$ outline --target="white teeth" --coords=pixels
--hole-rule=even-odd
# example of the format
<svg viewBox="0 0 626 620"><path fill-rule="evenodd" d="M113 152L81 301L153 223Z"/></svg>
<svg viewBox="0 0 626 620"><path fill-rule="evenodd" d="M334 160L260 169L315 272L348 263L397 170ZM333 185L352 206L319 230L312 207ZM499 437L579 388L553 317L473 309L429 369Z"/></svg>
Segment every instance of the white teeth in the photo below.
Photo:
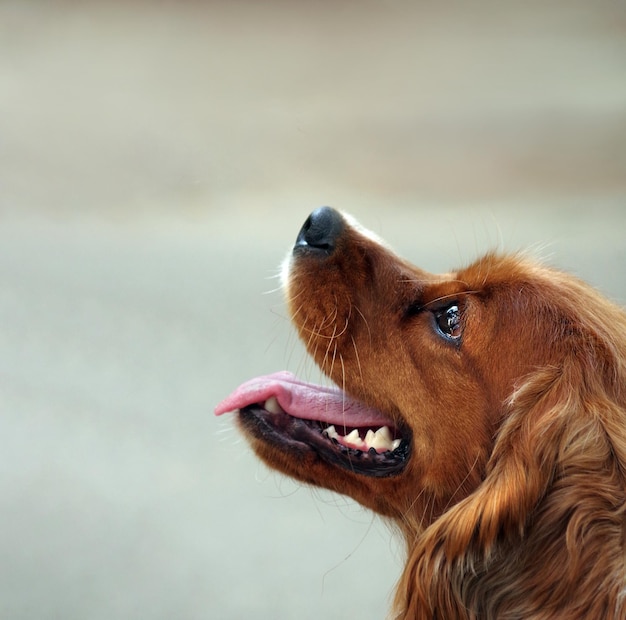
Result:
<svg viewBox="0 0 626 620"><path fill-rule="evenodd" d="M284 411L278 402L277 398L274 395L265 401L264 408L269 412L274 414L285 413Z"/></svg>
<svg viewBox="0 0 626 620"><path fill-rule="evenodd" d="M390 430L388 426L383 426L375 433L378 439L381 439L388 443L392 442L392 438Z"/></svg>
<svg viewBox="0 0 626 620"><path fill-rule="evenodd" d="M346 445L351 448L363 451L367 449L365 442L361 438L357 429L353 429L350 433L343 438Z"/></svg>
<svg viewBox="0 0 626 620"><path fill-rule="evenodd" d="M339 436L339 435L336 430L334 425L332 425L322 431L331 439L335 438L336 440Z"/></svg>
<svg viewBox="0 0 626 620"><path fill-rule="evenodd" d="M356 443L360 441L360 438L359 433L357 429L354 429L354 430L344 437L347 442L352 443Z"/></svg>
<svg viewBox="0 0 626 620"><path fill-rule="evenodd" d="M390 430L388 426L383 426L375 432L369 431L366 435L365 440L368 450L374 448L377 452L392 451L394 442Z"/></svg>
<svg viewBox="0 0 626 620"><path fill-rule="evenodd" d="M336 439L346 446L358 450L367 451L373 448L379 453L389 451L393 451L401 445L402 439L394 439L388 426L384 426L375 431L368 429L364 439L361 439L358 429L354 429L345 436L340 435L336 430L334 425L331 425L322 432L331 439Z"/></svg>

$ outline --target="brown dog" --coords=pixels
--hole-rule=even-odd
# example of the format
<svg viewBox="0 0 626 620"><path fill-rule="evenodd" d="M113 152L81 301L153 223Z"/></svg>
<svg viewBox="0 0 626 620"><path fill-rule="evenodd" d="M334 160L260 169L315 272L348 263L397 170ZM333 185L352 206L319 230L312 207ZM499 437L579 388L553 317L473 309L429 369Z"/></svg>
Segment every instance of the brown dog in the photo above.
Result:
<svg viewBox="0 0 626 620"><path fill-rule="evenodd" d="M259 456L269 465L297 479L346 494L380 514L393 519L406 538L407 562L396 593L395 617L410 619L626 619L626 315L583 282L515 256L488 255L464 269L443 275L429 274L402 260L351 219L328 207L314 211L302 228L284 271L284 284L292 319L311 356L339 387L332 389L306 384L287 372L250 380L217 407L216 414L237 409L239 423Z"/></svg>

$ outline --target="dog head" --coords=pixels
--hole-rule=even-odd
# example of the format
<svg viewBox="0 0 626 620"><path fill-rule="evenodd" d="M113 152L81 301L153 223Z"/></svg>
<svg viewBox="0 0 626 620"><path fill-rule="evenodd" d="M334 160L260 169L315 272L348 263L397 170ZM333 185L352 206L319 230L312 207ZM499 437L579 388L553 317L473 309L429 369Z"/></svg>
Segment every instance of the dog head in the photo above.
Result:
<svg viewBox="0 0 626 620"><path fill-rule="evenodd" d="M395 255L384 243L343 214L327 207L314 211L303 226L283 268L283 282L291 317L309 353L339 389L312 387L283 372L245 384L219 410L239 409L239 420L257 453L270 465L298 479L344 493L380 513L403 520L412 513L424 526L473 490L484 477L498 429L505 418L514 391L534 369L559 365L580 332L571 310L573 298L585 293L586 286L516 256L506 257L489 254L465 269L439 275L428 273Z"/></svg>

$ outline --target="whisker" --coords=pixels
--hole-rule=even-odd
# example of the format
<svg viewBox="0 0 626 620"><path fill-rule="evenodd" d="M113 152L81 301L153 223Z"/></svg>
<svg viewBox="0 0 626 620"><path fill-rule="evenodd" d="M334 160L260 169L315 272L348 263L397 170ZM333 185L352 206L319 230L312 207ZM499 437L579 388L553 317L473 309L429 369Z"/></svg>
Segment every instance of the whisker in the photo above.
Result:
<svg viewBox="0 0 626 620"><path fill-rule="evenodd" d="M458 298L463 295L468 295L475 294L479 292L478 290L467 290L469 291L464 291L452 293L440 296L427 302L422 304L421 308L426 308L432 305L448 299L454 299Z"/></svg>
<svg viewBox="0 0 626 620"><path fill-rule="evenodd" d="M365 393L365 383L361 364L357 346L353 336L350 337L352 342L359 374L360 379L363 390Z"/></svg>
<svg viewBox="0 0 626 620"><path fill-rule="evenodd" d="M363 320L365 325L368 332L368 336L370 345L372 344L372 336L370 328L369 323L365 316L358 307L355 304L354 308L356 312L360 315Z"/></svg>
<svg viewBox="0 0 626 620"><path fill-rule="evenodd" d="M327 361L330 349L334 343L334 349L332 354L330 366L328 374L331 376L333 375L335 360L336 362L337 350L337 345L336 341L330 340L327 348L326 355L324 359L325 365Z"/></svg>
<svg viewBox="0 0 626 620"><path fill-rule="evenodd" d="M291 312L291 316L292 320L296 318L298 316L305 306L305 303L301 303L296 309L296 310ZM292 305L295 300L296 299L294 299L289 301Z"/></svg>
<svg viewBox="0 0 626 620"><path fill-rule="evenodd" d="M262 292L262 295L267 295L279 292L284 290L283 287L282 283L276 287L272 289L265 291ZM269 279L273 279L279 276L271 276L267 278Z"/></svg>
<svg viewBox="0 0 626 620"><path fill-rule="evenodd" d="M456 495L463 487L471 475L479 461L479 456L477 455L472 465L469 469L466 475L457 487L444 508L444 513L448 509L453 502Z"/></svg>
<svg viewBox="0 0 626 620"><path fill-rule="evenodd" d="M414 508L417 503L425 493L426 489L424 486L420 491L406 508L402 514L402 518L405 523L411 530L414 524L413 521L408 515L414 512ZM425 510L421 514L421 520L420 518L419 528L422 529L423 525Z"/></svg>
<svg viewBox="0 0 626 620"><path fill-rule="evenodd" d="M350 559L361 545L362 545L372 529L374 522L374 516L373 514L366 530L361 538L356 544L352 551L351 551L339 562L333 566L325 572L322 578L322 594L324 590L324 583L326 578L329 574L337 569L342 564Z"/></svg>

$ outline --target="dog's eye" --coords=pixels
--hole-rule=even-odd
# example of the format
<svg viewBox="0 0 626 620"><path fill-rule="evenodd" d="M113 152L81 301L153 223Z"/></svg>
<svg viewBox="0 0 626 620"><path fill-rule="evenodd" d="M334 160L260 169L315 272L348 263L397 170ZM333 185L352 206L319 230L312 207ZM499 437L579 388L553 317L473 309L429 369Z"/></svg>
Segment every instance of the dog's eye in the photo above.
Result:
<svg viewBox="0 0 626 620"><path fill-rule="evenodd" d="M456 340L460 338L461 334L461 319L459 306L454 304L433 312L437 329L445 338L452 340Z"/></svg>

